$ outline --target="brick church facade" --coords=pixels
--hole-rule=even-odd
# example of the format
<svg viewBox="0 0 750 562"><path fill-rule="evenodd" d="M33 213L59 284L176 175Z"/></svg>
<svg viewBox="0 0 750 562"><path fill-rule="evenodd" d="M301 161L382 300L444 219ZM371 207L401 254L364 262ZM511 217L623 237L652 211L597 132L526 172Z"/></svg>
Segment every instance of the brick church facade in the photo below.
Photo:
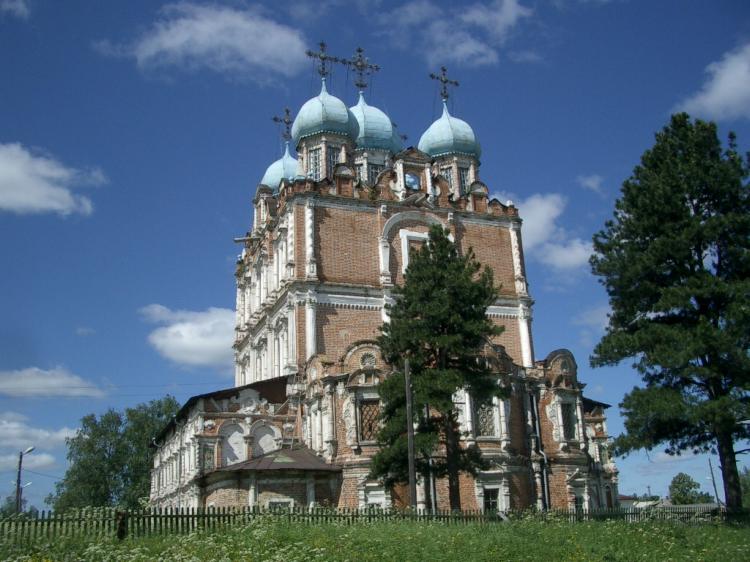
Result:
<svg viewBox="0 0 750 562"><path fill-rule="evenodd" d="M290 131L297 158L291 157L288 144L284 156L268 168L254 195L252 229L239 242L244 246L236 269L235 387L191 398L155 441L157 449L152 474L151 503L157 506L253 506L304 505L401 507L409 504L402 487L391 489L368 477L371 459L376 452L379 406L377 385L393 368L382 360L376 340L395 286L403 283L410 249L424 242L431 224L447 229L461 253L472 248L481 263L492 268L500 292L486 313L504 331L486 346L494 371L512 381L512 395L477 408L465 391L454 396L465 446L478 445L491 467L477 476L461 475L461 505L463 509L614 507L617 501L617 469L607 453L606 404L585 398L573 355L563 348L536 360L531 331L532 300L528 292L522 242L522 222L516 207L489 198L489 187L480 180L480 147L471 127L444 108L442 116L427 129L417 147L403 148L394 125L382 111L366 103L363 94L351 109L327 91L324 76L320 94L302 105ZM417 504L429 509L432 497L438 509L449 507L446 480L418 483Z"/></svg>

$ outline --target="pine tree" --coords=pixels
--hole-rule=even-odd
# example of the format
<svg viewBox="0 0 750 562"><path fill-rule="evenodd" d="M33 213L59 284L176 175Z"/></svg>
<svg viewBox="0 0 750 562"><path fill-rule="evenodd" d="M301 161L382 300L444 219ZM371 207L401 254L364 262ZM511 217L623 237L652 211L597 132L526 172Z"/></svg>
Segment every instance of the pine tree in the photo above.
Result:
<svg viewBox="0 0 750 562"><path fill-rule="evenodd" d="M497 293L491 269L480 267L471 250L462 256L441 226L432 226L426 244L410 255L404 285L394 290L395 303L388 308L390 321L383 325L379 343L385 359L397 370L378 386L383 407L381 415L383 425L378 437L381 449L372 461L371 476L384 478L388 483L408 482L405 393L403 361L407 355L410 361L414 404L415 441L417 470L424 476L447 477L451 509L460 509L459 474L463 472L473 474L486 467L478 449L461 445L457 410L452 398L457 391L466 388L479 405L505 393L497 377L479 356L489 339L502 331L486 317L487 307L495 301Z"/></svg>
<svg viewBox="0 0 750 562"><path fill-rule="evenodd" d="M595 252L591 259L592 270L608 291L611 310L607 331L591 357L592 366L613 365L631 357L646 386L628 392L621 404L627 432L616 440L616 450L621 454L666 444L666 453L677 454L683 450L718 451L727 505L731 510L742 506L734 442L750 437L747 425L739 423L750 416L750 195L747 182L750 165L738 155L734 135L730 135L728 149L723 150L713 123L691 120L685 113L672 116L670 124L657 134L655 146L645 152L630 178L625 181L612 218L594 238Z"/></svg>

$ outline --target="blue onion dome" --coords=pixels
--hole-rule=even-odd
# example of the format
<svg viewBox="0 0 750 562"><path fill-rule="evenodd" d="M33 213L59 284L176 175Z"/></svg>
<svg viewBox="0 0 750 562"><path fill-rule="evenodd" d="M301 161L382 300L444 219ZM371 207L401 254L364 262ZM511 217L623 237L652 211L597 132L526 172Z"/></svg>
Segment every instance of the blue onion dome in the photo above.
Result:
<svg viewBox="0 0 750 562"><path fill-rule="evenodd" d="M284 155L269 166L261 179L260 184L268 186L275 192L278 190L282 179L293 180L297 172L297 160L289 154L289 142L286 142Z"/></svg>
<svg viewBox="0 0 750 562"><path fill-rule="evenodd" d="M323 77L320 94L306 102L299 111L293 123L291 133L294 141L297 145L301 139L315 134L328 132L347 135L354 139L358 136L359 128L356 118L341 100L327 92L325 79Z"/></svg>
<svg viewBox="0 0 750 562"><path fill-rule="evenodd" d="M358 103L349 109L355 117L358 124L358 134L355 140L356 147L363 149L379 149L393 151L393 138L396 134L390 118L381 110L373 106L368 105L364 98L363 92L360 92Z"/></svg>
<svg viewBox="0 0 750 562"><path fill-rule="evenodd" d="M451 116L444 99L442 116L431 124L421 137L417 148L433 157L451 154L464 154L479 158L481 154L481 147L472 129L465 121Z"/></svg>

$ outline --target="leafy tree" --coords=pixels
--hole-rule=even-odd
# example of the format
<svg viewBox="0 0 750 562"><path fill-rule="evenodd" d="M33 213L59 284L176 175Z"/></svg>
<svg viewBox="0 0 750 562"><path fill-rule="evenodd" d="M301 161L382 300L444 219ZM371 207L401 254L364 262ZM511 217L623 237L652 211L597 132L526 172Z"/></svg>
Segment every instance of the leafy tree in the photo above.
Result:
<svg viewBox="0 0 750 562"><path fill-rule="evenodd" d="M456 391L466 388L480 404L503 392L496 377L485 362L476 360L489 338L501 332L486 316L486 308L494 302L497 294L491 270L480 266L471 250L463 257L440 226L432 226L427 244L411 254L404 285L394 289L395 304L389 306L390 322L383 325L379 342L385 359L398 370L378 386L383 405L381 417L384 423L378 437L381 449L373 459L371 476L384 478L390 483L408 481L404 374L401 370L404 357L410 358L414 402L416 463L418 471L424 475L447 476L451 509L460 509L459 474L465 472L474 474L486 466L477 448L462 448L456 409L452 398Z"/></svg>
<svg viewBox="0 0 750 562"><path fill-rule="evenodd" d="M626 433L618 437L615 444L619 455L664 444L669 455L688 449L696 451L718 450L728 508L733 509L742 505L734 442L750 437L747 426L738 422L750 416L750 225L749 165L737 153L735 138L730 134L728 148L723 150L713 123L691 120L685 113L672 116L670 124L657 134L655 145L643 154L641 163L624 183L612 218L594 238L593 270L607 290L612 311L606 333L596 347L591 360L592 366L613 365L631 357L646 386L628 392L620 406L624 412Z"/></svg>
<svg viewBox="0 0 750 562"><path fill-rule="evenodd" d="M16 514L16 494L13 492L7 496L0 506L0 518L12 516ZM23 513L31 517L35 517L38 513L38 509L34 506L28 506L28 502L26 498L22 497L21 504L22 504L21 509Z"/></svg>
<svg viewBox="0 0 750 562"><path fill-rule="evenodd" d="M700 491L700 484L686 473L679 472L672 480L669 486L669 494L671 502L675 505L679 505L703 503L709 503L715 500L712 495Z"/></svg>
<svg viewBox="0 0 750 562"><path fill-rule="evenodd" d="M153 453L149 446L152 438L179 411L179 404L172 396L126 409L124 414L111 409L98 417L93 414L85 416L76 435L67 439L69 467L62 481L57 483L55 492L45 500L57 510L62 510L72 507L103 506L137 508L139 499L149 494L150 471Z"/></svg>

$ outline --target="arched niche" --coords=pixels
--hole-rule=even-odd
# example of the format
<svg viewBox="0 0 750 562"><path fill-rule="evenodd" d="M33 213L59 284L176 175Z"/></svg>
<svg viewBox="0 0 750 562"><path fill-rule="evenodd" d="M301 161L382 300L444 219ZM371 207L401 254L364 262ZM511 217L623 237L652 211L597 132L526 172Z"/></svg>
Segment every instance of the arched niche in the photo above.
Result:
<svg viewBox="0 0 750 562"><path fill-rule="evenodd" d="M247 460L247 451L244 432L241 426L233 422L222 424L219 434L221 438L221 453L220 466L229 466Z"/></svg>
<svg viewBox="0 0 750 562"><path fill-rule="evenodd" d="M282 439L282 434L279 428L274 425L268 423L264 420L260 420L252 425L250 429L250 437L253 457L258 457L276 450L281 447Z"/></svg>

